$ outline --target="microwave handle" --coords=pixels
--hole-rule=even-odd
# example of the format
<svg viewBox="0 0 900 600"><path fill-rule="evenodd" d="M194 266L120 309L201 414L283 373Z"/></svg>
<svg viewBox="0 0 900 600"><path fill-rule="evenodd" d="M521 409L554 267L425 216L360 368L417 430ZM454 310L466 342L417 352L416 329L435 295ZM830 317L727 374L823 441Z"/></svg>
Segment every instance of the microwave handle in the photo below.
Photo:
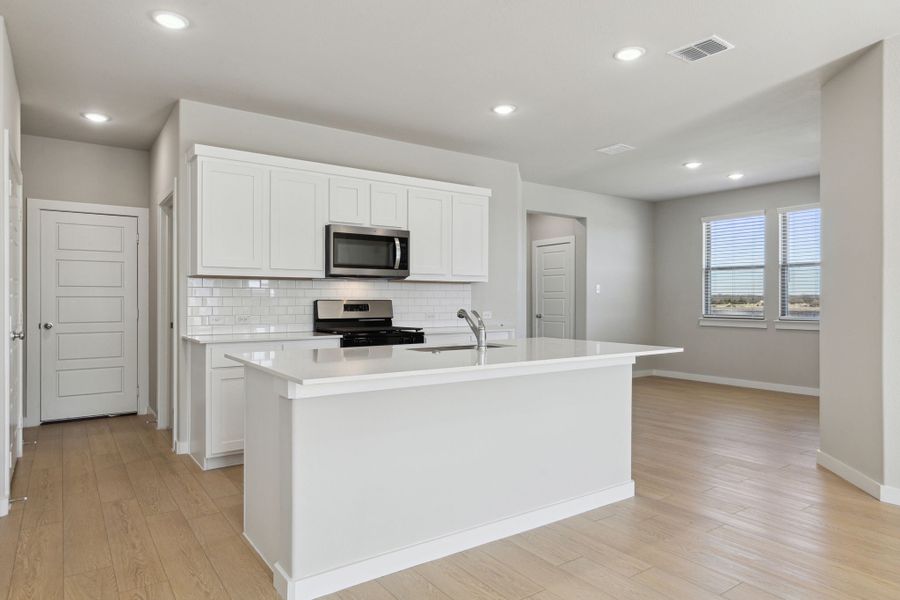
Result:
<svg viewBox="0 0 900 600"><path fill-rule="evenodd" d="M395 256L394 269L398 270L400 267L402 252L400 241L398 237L394 237L395 251Z"/></svg>

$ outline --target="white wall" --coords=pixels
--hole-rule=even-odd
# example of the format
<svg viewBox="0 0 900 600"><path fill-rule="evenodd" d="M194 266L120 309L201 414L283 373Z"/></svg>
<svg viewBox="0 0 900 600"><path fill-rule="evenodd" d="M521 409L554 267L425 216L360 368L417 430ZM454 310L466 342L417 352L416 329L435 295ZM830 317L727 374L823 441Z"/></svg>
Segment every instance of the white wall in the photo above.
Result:
<svg viewBox="0 0 900 600"><path fill-rule="evenodd" d="M28 135L23 135L22 140L22 164L25 197L137 207L147 207L149 203L150 181L150 157L147 151L137 150Z"/></svg>
<svg viewBox="0 0 900 600"><path fill-rule="evenodd" d="M653 207L652 203L532 183L522 182L522 203L525 211L555 214L583 219L586 227L585 335L586 339L642 343L652 343L656 341L653 331ZM600 284L600 295L594 292L596 284ZM523 238L522 253L527 250Z"/></svg>
<svg viewBox="0 0 900 600"><path fill-rule="evenodd" d="M576 339L585 339L586 267L586 227L583 220L570 217L563 217L539 213L527 213L526 275L526 295L527 333L528 337L533 336L534 323L533 314L533 241L570 236L575 238L575 281L574 292L576 296L575 301L574 330Z"/></svg>
<svg viewBox="0 0 900 600"><path fill-rule="evenodd" d="M818 177L791 181L663 202L656 205L655 222L656 289L655 294L655 343L683 346L685 353L654 358L651 363L658 369L803 387L818 388L818 333L813 331L775 330L770 321L778 319L778 229L777 208L819 202ZM743 212L765 208L767 215L765 301L768 329L701 327L698 323L701 311L702 267L702 218Z"/></svg>
<svg viewBox="0 0 900 600"><path fill-rule="evenodd" d="M900 297L900 183L897 172L900 153L900 37L880 43L823 86L822 109L823 305L821 340L822 391L820 405L821 450L825 455L823 463L851 481L856 474L879 486L893 487L893 501L900 504L900 325L895 305Z"/></svg>

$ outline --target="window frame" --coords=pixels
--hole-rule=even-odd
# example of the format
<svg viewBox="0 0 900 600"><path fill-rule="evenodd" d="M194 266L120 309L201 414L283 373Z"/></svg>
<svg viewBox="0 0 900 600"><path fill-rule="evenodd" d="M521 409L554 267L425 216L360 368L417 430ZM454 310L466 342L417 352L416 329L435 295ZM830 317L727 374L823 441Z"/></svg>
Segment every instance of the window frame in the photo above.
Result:
<svg viewBox="0 0 900 600"><path fill-rule="evenodd" d="M808 203L804 204L781 207L777 208L778 228L778 310L778 321L785 325L780 328L789 329L816 329L821 318L821 203ZM819 262L809 262L785 263L785 246L786 239L784 230L785 224L785 215L792 212L799 212L818 208L820 215L819 243L820 247ZM786 269L791 266L818 266L820 275L819 288L819 298L820 304L818 316L813 318L788 315L786 309L789 305L789 294L786 294L785 283ZM793 326L805 323L810 325L806 327Z"/></svg>
<svg viewBox="0 0 900 600"><path fill-rule="evenodd" d="M756 210L701 217L701 289L700 324L714 325L720 322L724 325L728 321L739 323L766 323L766 278L768 253L767 242L767 216L765 208ZM762 296L764 301L762 314L757 316L743 315L731 315L711 314L707 312L709 304L707 279L711 271L724 269L716 269L708 266L708 247L707 224L712 222L739 219L749 217L763 217L763 260L761 265L741 268L762 268L763 278Z"/></svg>

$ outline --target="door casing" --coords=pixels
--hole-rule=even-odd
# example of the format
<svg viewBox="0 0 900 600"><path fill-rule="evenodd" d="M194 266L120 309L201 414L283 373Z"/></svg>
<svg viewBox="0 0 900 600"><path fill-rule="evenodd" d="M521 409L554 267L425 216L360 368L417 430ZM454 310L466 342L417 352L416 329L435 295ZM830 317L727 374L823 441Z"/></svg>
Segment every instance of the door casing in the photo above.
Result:
<svg viewBox="0 0 900 600"><path fill-rule="evenodd" d="M148 251L149 243L148 226L149 208L144 208L28 198L26 202L26 351L26 414L24 420L24 427L40 425L41 356L39 336L41 297L40 274L40 231L41 211L48 210L80 213L136 217L139 238L138 255L138 414L146 414L148 410L149 390L149 297L148 292L149 272Z"/></svg>

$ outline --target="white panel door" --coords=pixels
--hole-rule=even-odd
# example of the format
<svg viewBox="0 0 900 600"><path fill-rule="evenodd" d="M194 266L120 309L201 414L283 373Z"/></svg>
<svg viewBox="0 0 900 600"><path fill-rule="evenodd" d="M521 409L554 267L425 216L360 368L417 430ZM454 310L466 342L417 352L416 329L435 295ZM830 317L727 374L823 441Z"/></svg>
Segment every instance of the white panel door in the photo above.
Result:
<svg viewBox="0 0 900 600"><path fill-rule="evenodd" d="M332 177L330 181L329 194L329 221L335 223L342 223L358 225L368 225L370 216L370 184L365 181L347 178Z"/></svg>
<svg viewBox="0 0 900 600"><path fill-rule="evenodd" d="M41 421L136 412L138 379L137 300L138 263L137 258L137 219L133 217L101 215L45 210L41 212L41 312L40 316L41 378Z"/></svg>
<svg viewBox="0 0 900 600"><path fill-rule="evenodd" d="M534 333L535 337L547 337L573 339L574 335L574 280L575 276L574 257L574 238L559 238L550 240L540 240L533 242L533 287Z"/></svg>
<svg viewBox="0 0 900 600"><path fill-rule="evenodd" d="M370 222L372 226L406 229L407 225L407 188L397 185L377 182L371 184L371 211Z"/></svg>
<svg viewBox="0 0 900 600"><path fill-rule="evenodd" d="M210 453L214 455L244 450L244 406L245 402L244 371L242 367L211 369L210 406L209 414L210 424L209 434Z"/></svg>
<svg viewBox="0 0 900 600"><path fill-rule="evenodd" d="M324 231L327 218L328 177L301 171L276 170L271 172L269 206L269 270L275 277L324 277Z"/></svg>
<svg viewBox="0 0 900 600"><path fill-rule="evenodd" d="M264 265L265 198L264 191L267 170L261 167L230 161L203 159L201 169L199 214L200 240L199 274L215 274L246 273L248 269L262 269Z"/></svg>
<svg viewBox="0 0 900 600"><path fill-rule="evenodd" d="M22 188L18 164L12 157L8 130L4 130L3 142L4 146L3 159L7 167L5 171L6 188L5 196L7 219L2 236L6 259L2 271L5 275L4 316L6 323L3 333L6 337L5 358L3 366L8 415L8 476L3 489L4 495L9 495L9 486L17 460L22 451L23 391L23 344L24 334L22 292L23 287L22 206Z"/></svg>
<svg viewBox="0 0 900 600"><path fill-rule="evenodd" d="M452 201L452 278L468 281L488 281L488 247L489 233L488 198L454 193Z"/></svg>
<svg viewBox="0 0 900 600"><path fill-rule="evenodd" d="M431 280L449 279L451 270L451 225L452 215L450 194L446 192L422 189L411 189L409 193L408 212L410 239L409 243L410 269L410 279Z"/></svg>

